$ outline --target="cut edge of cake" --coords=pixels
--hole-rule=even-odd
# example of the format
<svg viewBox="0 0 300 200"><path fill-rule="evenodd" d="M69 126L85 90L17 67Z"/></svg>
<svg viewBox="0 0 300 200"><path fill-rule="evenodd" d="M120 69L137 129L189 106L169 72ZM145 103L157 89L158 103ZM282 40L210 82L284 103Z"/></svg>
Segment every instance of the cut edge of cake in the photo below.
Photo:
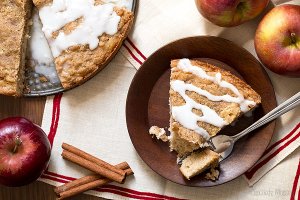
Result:
<svg viewBox="0 0 300 200"><path fill-rule="evenodd" d="M9 36L5 35L4 31L2 34L4 34L2 40L0 44L0 59L2 53L6 57L7 61L6 63L3 58L0 63L0 94L11 96L22 96L24 87L25 69L25 59L26 55L27 41L29 37L29 32L31 23L30 19L31 13L32 3L30 0L16 1L13 4L10 0L9 4L6 0L1 2L1 18L0 23L4 23L5 28L8 32ZM18 24L13 26L20 26L18 27L10 27L8 22L17 22ZM12 39L10 34L14 34L15 34L13 41L9 41ZM10 10L13 9L14 11Z"/></svg>

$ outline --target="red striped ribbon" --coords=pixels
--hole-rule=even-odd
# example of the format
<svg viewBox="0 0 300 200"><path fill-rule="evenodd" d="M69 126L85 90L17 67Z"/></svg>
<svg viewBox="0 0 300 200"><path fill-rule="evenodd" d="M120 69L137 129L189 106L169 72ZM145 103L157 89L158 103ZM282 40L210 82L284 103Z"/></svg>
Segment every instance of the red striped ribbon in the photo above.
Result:
<svg viewBox="0 0 300 200"><path fill-rule="evenodd" d="M49 135L48 133L48 138L52 148L54 140L56 134L59 120L60 114L60 104L62 96L62 93L55 95L54 99L53 100L52 120Z"/></svg>
<svg viewBox="0 0 300 200"><path fill-rule="evenodd" d="M290 200L294 200L296 199L296 195L295 197L296 194L297 188L298 185L298 197L297 199L299 200L300 198L300 188L298 184L299 183L300 169L300 160L299 158L298 170L297 168L296 174L294 180L292 191Z"/></svg>

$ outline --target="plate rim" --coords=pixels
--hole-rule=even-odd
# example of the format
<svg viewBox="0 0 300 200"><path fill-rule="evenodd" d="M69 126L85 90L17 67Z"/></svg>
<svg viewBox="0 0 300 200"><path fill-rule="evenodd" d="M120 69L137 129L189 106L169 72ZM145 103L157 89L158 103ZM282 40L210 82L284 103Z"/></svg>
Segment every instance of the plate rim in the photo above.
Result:
<svg viewBox="0 0 300 200"><path fill-rule="evenodd" d="M256 61L260 68L264 76L272 87L271 93L273 98L272 100L275 106L277 105L277 101L273 84L268 74L263 66L259 60L251 53L243 47L227 39L221 37L208 35L201 35L199 36L191 36L182 38L175 40L172 41L162 46L152 53L137 71L132 80L129 88L126 100L126 108L125 112L126 118L126 122L128 133L130 137L131 142L135 148L136 152L143 161L150 169L163 178L179 185L191 187L199 187L201 188L212 187L225 184L234 180L242 175L253 166L251 166L245 171L239 174L235 177L230 180L225 181L221 183L208 185L193 185L180 183L169 179L155 170L147 161L145 161L141 154L137 149L136 145L133 141L133 135L129 132L131 132L131 128L129 122L129 105L130 95L132 92L136 80L145 69L144 66L147 62L150 59L158 52L171 45L178 42L186 40L190 40L195 38L200 39L216 39L223 40L223 42L231 43L233 45L237 47L248 54L252 59ZM273 120L273 121L264 126L270 126L271 132L272 132L269 140L264 150L259 156L261 159L261 157L269 145L273 137L275 130L276 124L276 120ZM256 164L259 159L255 161L254 165ZM156 82L155 82L153 86L151 87L153 88ZM149 123L148 119L147 117L147 122Z"/></svg>

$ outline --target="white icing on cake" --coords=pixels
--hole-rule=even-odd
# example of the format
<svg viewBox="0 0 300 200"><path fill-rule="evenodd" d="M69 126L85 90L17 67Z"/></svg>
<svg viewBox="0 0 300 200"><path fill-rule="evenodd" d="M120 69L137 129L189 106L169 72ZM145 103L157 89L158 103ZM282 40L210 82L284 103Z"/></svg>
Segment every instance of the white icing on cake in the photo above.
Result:
<svg viewBox="0 0 300 200"><path fill-rule="evenodd" d="M105 33L110 35L114 35L117 31L118 26L120 18L113 9L115 5L111 3L100 5L95 6L95 0L54 0L52 4L47 6L42 7L39 12L40 17L43 24L43 30L47 38L54 58L60 55L62 51L67 49L72 46L77 45L83 45L88 44L91 50L95 49L98 45L99 41L98 37ZM53 38L52 33L59 30L69 23L74 21L78 19L82 19L82 21L70 34L66 34L60 31L57 37Z"/></svg>
<svg viewBox="0 0 300 200"><path fill-rule="evenodd" d="M246 112L250 110L249 105L256 105L256 103L252 101L245 99L235 86L223 80L222 79L221 73L217 73L213 76L208 75L204 70L199 67L195 66L191 64L190 60L186 59L181 59L177 65L177 69L187 72L191 73L203 79L209 80L222 87L230 89L237 97L233 97L229 95L224 95L220 96L214 95L207 91L197 87L191 84L186 83L180 80L175 80L171 81L171 89L180 94L181 97L185 100L185 104L181 106L172 106L171 111L172 117L177 121L183 126L188 129L192 130L199 134L207 140L211 137L206 130L198 126L197 122L204 122L220 128L229 124L224 119L217 114L215 110L212 109L205 105L200 104L196 102L186 94L186 91L191 91L203 96L212 101L223 101L233 103L238 103L242 112ZM202 112L202 116L199 116L191 111L194 109L200 110ZM176 68L171 69L176 71Z"/></svg>
<svg viewBox="0 0 300 200"><path fill-rule="evenodd" d="M196 102L186 94L186 91L193 91L189 84L185 84L182 80L182 82L178 81L172 81L171 83L171 87L174 91L179 93L186 103L182 106L172 106L171 110L172 116L173 118L186 128L193 130L202 136L207 140L210 136L206 130L198 126L197 122L199 121L208 123L218 127L222 127L228 124L212 109L207 106L200 104ZM203 115L199 116L192 112L193 107L195 109L201 110Z"/></svg>
<svg viewBox="0 0 300 200"><path fill-rule="evenodd" d="M188 72L193 74L203 79L205 79L209 80L213 82L221 87L229 89L238 97L234 99L227 96L226 98L222 97L222 98L227 99L223 101L229 102L238 103L242 112L246 112L249 111L249 105L255 105L257 104L253 101L245 99L244 97L234 85L223 80L222 81L221 73L216 73L215 76L211 76L207 74L204 70L197 66L193 66L190 61L189 59L181 59L178 64L177 68L185 72Z"/></svg>

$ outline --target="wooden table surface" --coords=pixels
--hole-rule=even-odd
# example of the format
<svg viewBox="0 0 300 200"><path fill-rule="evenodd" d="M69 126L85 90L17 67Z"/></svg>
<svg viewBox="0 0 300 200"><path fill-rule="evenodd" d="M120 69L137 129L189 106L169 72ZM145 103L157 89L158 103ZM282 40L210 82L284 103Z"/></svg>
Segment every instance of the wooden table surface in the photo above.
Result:
<svg viewBox="0 0 300 200"><path fill-rule="evenodd" d="M12 116L20 116L25 117L40 125L42 121L42 119L46 97L32 98L17 98L2 96L0 94L0 119ZM53 191L53 186L40 182L36 182L29 185L21 187L15 188L11 188L0 186L0 200L52 200L56 199L56 195ZM71 199L74 200L99 200L99 198L88 195L79 195Z"/></svg>

